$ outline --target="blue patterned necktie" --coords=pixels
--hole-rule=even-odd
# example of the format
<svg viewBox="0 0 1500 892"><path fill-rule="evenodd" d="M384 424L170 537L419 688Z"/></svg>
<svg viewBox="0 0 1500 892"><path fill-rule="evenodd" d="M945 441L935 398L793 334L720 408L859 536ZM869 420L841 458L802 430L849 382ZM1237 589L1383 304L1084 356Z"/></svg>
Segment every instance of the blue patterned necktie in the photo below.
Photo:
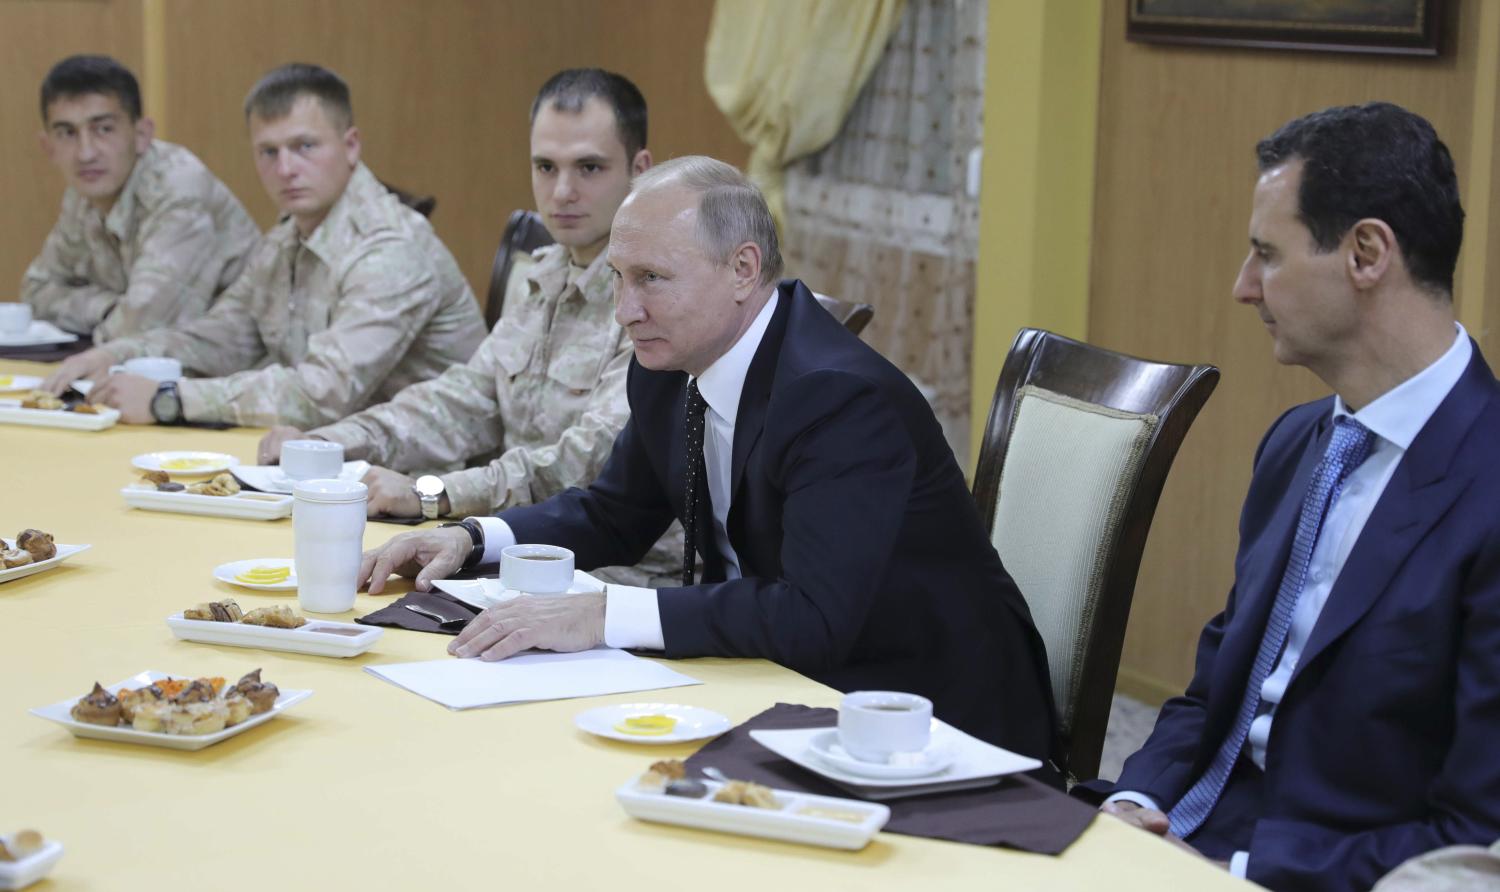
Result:
<svg viewBox="0 0 1500 892"><path fill-rule="evenodd" d="M1348 475L1368 458L1373 444L1373 433L1349 416L1336 418L1333 436L1306 492L1286 570L1283 575L1234 725L1202 777L1193 785L1169 813L1170 832L1183 839L1203 825L1219 798L1243 747L1260 702L1262 686L1272 670L1286 638L1324 518Z"/></svg>
<svg viewBox="0 0 1500 892"><path fill-rule="evenodd" d="M684 586L694 585L695 559L696 555L695 542L698 513L698 501L702 495L703 483L706 473L703 452L706 404L694 379L688 380L685 410L685 456L684 516L683 521L685 537L682 579Z"/></svg>

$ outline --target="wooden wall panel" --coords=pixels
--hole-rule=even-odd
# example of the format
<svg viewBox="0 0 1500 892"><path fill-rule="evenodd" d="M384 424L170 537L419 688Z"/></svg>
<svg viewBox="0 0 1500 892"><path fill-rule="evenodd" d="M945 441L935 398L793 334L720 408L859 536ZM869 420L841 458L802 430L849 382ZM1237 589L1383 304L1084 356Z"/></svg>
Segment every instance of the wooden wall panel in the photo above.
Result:
<svg viewBox="0 0 1500 892"><path fill-rule="evenodd" d="M1252 311L1234 304L1229 292L1247 248L1247 224L1255 175L1253 143L1292 117L1327 106L1386 98L1429 117L1455 156L1461 178L1467 168L1474 87L1478 0L1454 3L1454 38L1442 59L1421 61L1362 56L1154 46L1124 40L1124 3L1107 5L1102 51L1098 157L1089 323L1090 340L1107 347L1154 358L1215 363L1224 377L1185 443L1161 499L1142 568L1122 665L1122 686L1142 694L1181 688L1189 676L1201 624L1220 609L1231 582L1238 510L1248 482L1253 451L1267 426L1290 405L1326 394L1326 388L1304 369L1281 367L1273 361L1269 339ZM1465 204L1490 197L1465 195Z"/></svg>
<svg viewBox="0 0 1500 892"><path fill-rule="evenodd" d="M594 65L625 73L641 88L651 109L650 146L658 159L693 153L711 154L742 165L748 155L708 96L702 80L703 51L712 5L702 0L653 0L623 4L601 0L555 0L546 4L473 0L201 0L170 3L166 18L165 61L171 138L193 148L235 191L263 226L275 221L274 209L254 174L240 107L254 80L273 66L290 61L314 62L334 69L350 83L367 162L380 178L439 199L433 222L480 296L487 286L493 254L507 215L517 207L531 207L527 113L534 94L545 79L561 68Z"/></svg>
<svg viewBox="0 0 1500 892"><path fill-rule="evenodd" d="M41 128L37 98L41 80L56 61L75 53L105 53L119 59L141 77L143 65L141 0L13 0L0 3L0 33L3 37L3 49L0 53L0 209L0 300L17 300L20 280L56 218L64 185L60 174L48 163L36 139Z"/></svg>

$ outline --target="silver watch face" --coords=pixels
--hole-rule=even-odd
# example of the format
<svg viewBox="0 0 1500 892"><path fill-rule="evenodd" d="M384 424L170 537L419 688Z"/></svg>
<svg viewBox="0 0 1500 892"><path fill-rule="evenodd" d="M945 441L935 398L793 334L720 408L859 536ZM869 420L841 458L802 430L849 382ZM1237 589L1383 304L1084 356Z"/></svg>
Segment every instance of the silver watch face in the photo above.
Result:
<svg viewBox="0 0 1500 892"><path fill-rule="evenodd" d="M435 498L443 494L445 490L443 482L437 475L424 475L416 479L413 488L420 497Z"/></svg>

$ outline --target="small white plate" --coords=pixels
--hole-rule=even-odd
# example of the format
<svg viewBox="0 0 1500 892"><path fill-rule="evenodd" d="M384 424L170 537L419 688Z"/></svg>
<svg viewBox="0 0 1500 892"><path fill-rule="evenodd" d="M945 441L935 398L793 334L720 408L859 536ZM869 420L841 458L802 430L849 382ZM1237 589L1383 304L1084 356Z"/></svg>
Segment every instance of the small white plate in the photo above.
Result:
<svg viewBox="0 0 1500 892"><path fill-rule="evenodd" d="M657 745L696 740L716 736L730 729L731 723L727 717L707 709L685 705L654 702L640 702L603 706L576 714L574 724L582 730L603 737L633 743ZM618 730L616 726L629 718L648 715L667 715L677 721L671 733L657 735L631 734Z"/></svg>
<svg viewBox="0 0 1500 892"><path fill-rule="evenodd" d="M220 565L213 570L213 577L222 582L244 588L265 591L292 591L297 589L297 580L294 561L289 558L264 558L236 561ZM284 582L269 584L248 583L234 578L238 575L252 569L263 568L279 568L288 566L292 572Z"/></svg>
<svg viewBox="0 0 1500 892"><path fill-rule="evenodd" d="M850 773L870 778L887 779L928 778L944 770L954 762L952 751L931 745L920 753L911 753L912 764L873 763L856 758L847 752L839 743L837 729L830 729L814 736L807 745L818 757Z"/></svg>
<svg viewBox="0 0 1500 892"><path fill-rule="evenodd" d="M237 465L231 473L242 483L262 492L292 494L295 482L285 474L278 465ZM367 461L354 461L345 463L337 479L349 482L360 482L371 467Z"/></svg>
<svg viewBox="0 0 1500 892"><path fill-rule="evenodd" d="M53 568L77 554L91 548L89 544L71 545L56 543L57 554L53 558L13 568L0 570L0 583L6 582L21 578ZM4 549L10 549L15 547L14 541L6 539L0 539Z"/></svg>
<svg viewBox="0 0 1500 892"><path fill-rule="evenodd" d="M481 578L470 580L434 580L434 586L445 593L472 606L482 609L513 599L523 593L512 589L505 589L497 578ZM603 591L605 583L583 571L575 570L573 585L563 594L577 594Z"/></svg>
<svg viewBox="0 0 1500 892"><path fill-rule="evenodd" d="M0 334L0 346L12 347L17 346L34 346L71 343L78 340L78 335L64 331L49 321L41 320L33 320L27 331L19 334Z"/></svg>
<svg viewBox="0 0 1500 892"><path fill-rule="evenodd" d="M38 882L48 874L63 854L63 845L56 840L46 839L41 849L28 856L12 862L0 861L0 890L19 890Z"/></svg>
<svg viewBox="0 0 1500 892"><path fill-rule="evenodd" d="M629 815L641 820L848 850L862 849L890 818L889 806L874 803L771 788L780 809L769 809L715 802L713 796L723 784L705 779L706 795L696 799L640 790L633 779L616 790L616 799ZM825 815L830 812L846 815L859 820L843 820Z"/></svg>
<svg viewBox="0 0 1500 892"><path fill-rule="evenodd" d="M0 393L30 391L40 387L44 379L37 376L22 375L0 374Z"/></svg>
<svg viewBox="0 0 1500 892"><path fill-rule="evenodd" d="M197 451L165 451L138 455L132 459L132 466L144 471L165 471L170 474L189 476L198 476L218 473L240 465L240 460L225 453Z"/></svg>
<svg viewBox="0 0 1500 892"><path fill-rule="evenodd" d="M49 705L28 710L31 714L60 724L76 737L142 744L187 751L199 750L269 721L287 709L311 696L314 691L281 689L277 700L271 709L232 727L208 735L174 735L162 733L138 731L130 727L109 727L76 721L71 716L71 709L83 695L69 698ZM136 689L167 678L193 678L199 676L179 674L170 676L153 670L147 670L106 688L113 694L124 688Z"/></svg>
<svg viewBox="0 0 1500 892"><path fill-rule="evenodd" d="M124 487L120 491L127 506L132 508L198 515L260 520L274 520L291 516L294 497L273 493L260 493L244 490L232 496L213 496L194 493L160 491L152 484L141 482Z"/></svg>
<svg viewBox="0 0 1500 892"><path fill-rule="evenodd" d="M166 622L178 639L191 641L340 658L354 657L367 651L382 637L384 630L378 627L310 619L305 625L295 629L284 629L239 623L184 619L180 612L167 618Z"/></svg>

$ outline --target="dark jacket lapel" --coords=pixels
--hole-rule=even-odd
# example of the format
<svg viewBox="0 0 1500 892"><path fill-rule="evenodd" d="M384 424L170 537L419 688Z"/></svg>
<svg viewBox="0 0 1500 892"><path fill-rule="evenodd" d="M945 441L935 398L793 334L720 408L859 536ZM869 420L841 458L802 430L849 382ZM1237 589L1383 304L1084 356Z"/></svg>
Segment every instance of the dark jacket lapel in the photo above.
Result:
<svg viewBox="0 0 1500 892"><path fill-rule="evenodd" d="M799 299L806 290L799 282L785 283L778 289L778 304L747 372L736 416L731 472L731 531L735 506L749 456L763 432L767 409L775 379L775 373L793 302Z"/></svg>

